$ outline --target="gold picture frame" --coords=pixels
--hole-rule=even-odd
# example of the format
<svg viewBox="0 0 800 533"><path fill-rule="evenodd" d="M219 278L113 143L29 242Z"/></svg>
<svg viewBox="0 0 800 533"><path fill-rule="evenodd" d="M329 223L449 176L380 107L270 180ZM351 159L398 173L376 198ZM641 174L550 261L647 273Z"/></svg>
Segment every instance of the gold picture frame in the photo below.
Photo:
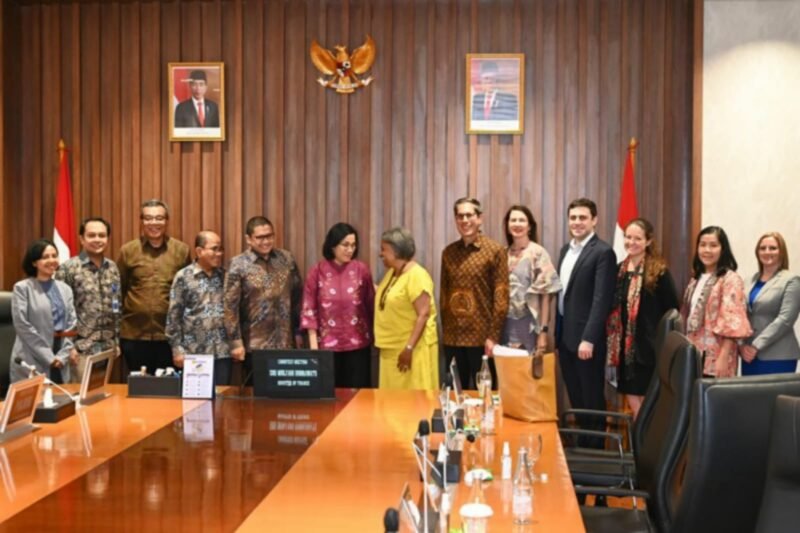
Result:
<svg viewBox="0 0 800 533"><path fill-rule="evenodd" d="M224 62L170 62L168 68L169 141L225 141L225 131Z"/></svg>
<svg viewBox="0 0 800 533"><path fill-rule="evenodd" d="M466 57L466 76L465 121L467 134L504 134L521 135L524 131L524 75L525 59L523 53L502 53L488 54L468 53Z"/></svg>

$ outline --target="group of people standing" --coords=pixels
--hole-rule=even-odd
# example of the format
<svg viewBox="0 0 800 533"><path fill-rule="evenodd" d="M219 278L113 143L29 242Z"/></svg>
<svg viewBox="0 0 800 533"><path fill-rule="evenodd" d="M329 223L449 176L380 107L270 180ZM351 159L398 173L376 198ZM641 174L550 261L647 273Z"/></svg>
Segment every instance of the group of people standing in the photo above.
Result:
<svg viewBox="0 0 800 533"><path fill-rule="evenodd" d="M800 278L789 273L786 243L779 233L764 234L755 247L760 269L745 287L724 230L713 226L702 229L697 238L691 278L682 298L656 245L652 223L639 217L624 227L626 258L618 265L612 248L595 234L598 217L595 202L581 197L568 206L569 241L561 250L556 265L537 240L537 223L531 211L523 205L511 205L504 218L505 246L483 235L481 202L467 196L454 202L454 222L460 237L442 251L438 307L432 277L415 259L415 242L409 230L397 226L382 233L380 256L387 271L376 287L368 265L358 260L359 234L351 224L337 223L328 230L322 250L324 259L312 267L303 283L292 253L275 247L275 227L269 219L256 215L245 224L247 248L224 268L220 236L209 230L196 235L193 262L188 245L167 235L169 212L165 202L150 199L140 206L141 237L122 245L117 263L106 257L110 226L103 218L90 217L80 225L81 253L59 266L57 249L51 241L37 240L29 247L22 264L29 277L15 284L12 309L17 338L12 354L11 377L15 382L29 373L14 360L19 357L60 382L79 377L85 356L112 348L123 354L129 370L182 366L185 354L214 354L216 383L230 383L234 361L242 361L248 374L254 350L308 347L333 351L337 387L371 387L371 347L379 349L379 387L435 389L439 386L439 331L436 319L440 319L445 360L456 359L462 384L472 388L484 354L501 344L540 353L555 345L571 405L578 408L604 408L604 380L610 375L636 414L655 367L654 337L657 322L669 309L681 309L689 339L706 355L704 374L719 377L735 376L740 355L743 374L793 371L800 353L793 326L800 311ZM554 343L549 327L555 317Z"/></svg>

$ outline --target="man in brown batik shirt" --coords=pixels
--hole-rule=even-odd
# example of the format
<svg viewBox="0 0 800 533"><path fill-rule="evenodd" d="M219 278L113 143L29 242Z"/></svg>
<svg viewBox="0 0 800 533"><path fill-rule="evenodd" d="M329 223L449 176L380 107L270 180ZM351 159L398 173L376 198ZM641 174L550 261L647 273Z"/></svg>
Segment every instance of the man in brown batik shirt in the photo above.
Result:
<svg viewBox="0 0 800 533"><path fill-rule="evenodd" d="M458 366L460 380L464 388L475 388L474 378L480 369L483 354L489 355L494 388L497 384L494 363L491 357L493 346L499 342L509 303L509 281L506 250L501 244L481 234L482 210L479 202L472 198L461 198L455 202L454 211L456 226L461 238L447 246L442 254L440 298L444 349L447 364L454 357Z"/></svg>
<svg viewBox="0 0 800 533"><path fill-rule="evenodd" d="M257 215L249 220L246 227L248 250L232 259L225 281L224 298L224 324L231 346L231 355L235 360L244 361L245 371L249 376L252 365L251 354L253 350L291 348L295 346L296 341L293 336L299 325L300 309L303 287L296 263L291 253L274 247L275 236L274 227L268 219Z"/></svg>
<svg viewBox="0 0 800 533"><path fill-rule="evenodd" d="M170 290L175 274L190 263L189 245L166 235L169 213L166 205L162 200L153 199L143 202L140 212L142 236L123 245L117 263L120 273L123 303L120 336L121 349L129 370L137 370L146 365L148 373L153 374L156 369L172 366L172 352L165 333L166 316L168 311Z"/></svg>

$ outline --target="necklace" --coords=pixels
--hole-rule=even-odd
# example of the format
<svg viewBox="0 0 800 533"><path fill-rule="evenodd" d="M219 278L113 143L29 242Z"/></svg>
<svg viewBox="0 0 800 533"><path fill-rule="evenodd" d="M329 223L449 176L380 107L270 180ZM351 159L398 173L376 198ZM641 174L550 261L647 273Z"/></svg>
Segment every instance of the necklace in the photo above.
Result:
<svg viewBox="0 0 800 533"><path fill-rule="evenodd" d="M390 281L384 289L381 294L379 302L379 308L382 312L385 307L385 303L389 292L395 284L399 277L403 272L408 262L405 262L399 270L394 271L393 275Z"/></svg>

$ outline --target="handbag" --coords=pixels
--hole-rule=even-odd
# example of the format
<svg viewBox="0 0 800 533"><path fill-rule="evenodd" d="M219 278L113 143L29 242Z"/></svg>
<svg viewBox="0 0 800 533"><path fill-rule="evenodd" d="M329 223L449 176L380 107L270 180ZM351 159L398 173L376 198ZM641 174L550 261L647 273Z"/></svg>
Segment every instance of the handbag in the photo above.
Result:
<svg viewBox="0 0 800 533"><path fill-rule="evenodd" d="M495 355L494 360L497 373L499 391L503 407L504 414L517 419L530 422L557 421L555 354L551 352L524 356L509 356Z"/></svg>

